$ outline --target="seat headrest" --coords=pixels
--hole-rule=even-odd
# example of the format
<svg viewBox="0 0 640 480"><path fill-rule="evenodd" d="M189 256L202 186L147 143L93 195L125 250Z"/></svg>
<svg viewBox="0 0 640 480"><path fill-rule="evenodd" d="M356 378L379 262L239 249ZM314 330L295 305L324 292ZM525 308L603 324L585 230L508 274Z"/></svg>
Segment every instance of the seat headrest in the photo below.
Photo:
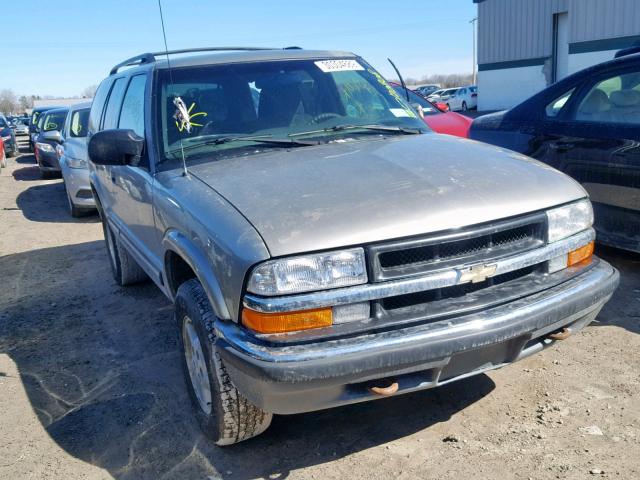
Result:
<svg viewBox="0 0 640 480"><path fill-rule="evenodd" d="M611 103L618 107L624 107L637 106L640 102L640 92L634 90L628 89L626 90L613 91L610 95L610 99Z"/></svg>
<svg viewBox="0 0 640 480"><path fill-rule="evenodd" d="M589 94L582 104L580 108L580 113L591 114L600 113L609 110L610 106L609 99L604 91L600 89L595 89Z"/></svg>

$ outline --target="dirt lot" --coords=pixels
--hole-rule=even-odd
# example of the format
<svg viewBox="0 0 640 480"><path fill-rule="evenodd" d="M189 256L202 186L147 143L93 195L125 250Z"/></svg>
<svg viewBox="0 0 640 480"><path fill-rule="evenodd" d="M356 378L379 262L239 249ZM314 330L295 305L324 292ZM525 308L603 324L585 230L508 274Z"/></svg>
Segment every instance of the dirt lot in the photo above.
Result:
<svg viewBox="0 0 640 480"><path fill-rule="evenodd" d="M640 257L609 249L599 252L622 271L622 285L595 324L558 346L510 367L435 390L326 411L274 419L272 427L262 437L222 450L207 442L195 425L181 374L171 305L151 283L126 289L116 286L110 273L98 218L74 220L67 213L62 180L40 180L32 155L22 155L0 173L0 411L0 478L92 478L184 478L197 479L296 478L556 479L612 478L640 479Z"/></svg>

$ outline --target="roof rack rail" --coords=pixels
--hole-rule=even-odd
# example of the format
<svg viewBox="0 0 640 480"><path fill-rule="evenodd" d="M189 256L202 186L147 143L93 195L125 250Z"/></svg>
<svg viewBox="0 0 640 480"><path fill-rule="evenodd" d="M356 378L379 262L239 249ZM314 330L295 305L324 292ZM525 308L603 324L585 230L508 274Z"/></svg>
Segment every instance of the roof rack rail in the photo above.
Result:
<svg viewBox="0 0 640 480"><path fill-rule="evenodd" d="M128 66L140 65L142 64L155 62L154 54L150 53L144 53L128 59L114 66L111 70L110 75L117 73L119 69Z"/></svg>
<svg viewBox="0 0 640 480"><path fill-rule="evenodd" d="M111 69L110 76L118 72L120 68L156 62L156 57L167 55L189 53L223 51L255 51L278 50L274 48L262 47L246 47L233 46L229 47L210 47L194 48L145 53L141 54L126 60L118 64ZM286 47L284 49L298 49L301 47Z"/></svg>
<svg viewBox="0 0 640 480"><path fill-rule="evenodd" d="M629 55L640 53L640 45L636 45L631 47L630 47L620 50L615 54L614 58L620 58Z"/></svg>
<svg viewBox="0 0 640 480"><path fill-rule="evenodd" d="M235 47L209 47L195 48L175 50L164 51L158 52L153 53L152 55L156 56L187 53L205 52L212 51L256 51L271 50L275 50L274 48L260 47Z"/></svg>

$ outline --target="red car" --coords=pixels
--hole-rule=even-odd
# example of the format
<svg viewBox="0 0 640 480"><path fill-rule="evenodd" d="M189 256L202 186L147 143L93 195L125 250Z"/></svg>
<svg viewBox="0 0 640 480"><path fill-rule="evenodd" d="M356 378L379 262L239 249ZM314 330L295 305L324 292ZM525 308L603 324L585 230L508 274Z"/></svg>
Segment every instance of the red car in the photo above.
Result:
<svg viewBox="0 0 640 480"><path fill-rule="evenodd" d="M423 119L428 126L434 131L438 133L447 134L467 138L472 119L454 112L450 112L445 105L440 106L432 103L413 91L409 90L409 100L412 105L419 105L422 109L424 115ZM391 82L391 84L394 88L402 97L406 99L406 94L405 90L401 85Z"/></svg>
<svg viewBox="0 0 640 480"><path fill-rule="evenodd" d="M4 149L4 143L1 137L0 138L0 168L3 168L7 166L5 150Z"/></svg>

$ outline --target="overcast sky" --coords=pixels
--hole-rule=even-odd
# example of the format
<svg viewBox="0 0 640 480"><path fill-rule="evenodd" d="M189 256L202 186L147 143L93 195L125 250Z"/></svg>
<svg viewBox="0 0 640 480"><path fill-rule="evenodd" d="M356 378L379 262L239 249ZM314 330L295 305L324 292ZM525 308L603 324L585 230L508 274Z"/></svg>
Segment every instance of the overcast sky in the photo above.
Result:
<svg viewBox="0 0 640 480"><path fill-rule="evenodd" d="M468 23L476 14L476 5L470 0L410 0L402 2L371 0L223 0L163 0L169 49L209 46L258 46L281 47L294 45L306 48L345 50L360 54L387 77L396 77L386 60L390 56L406 78L438 73L470 73L472 69L472 26ZM9 88L18 94L78 96L87 86L99 83L114 64L139 52L164 50L157 0L66 0L58 2L31 0L27 2L8 1L3 10L3 41L0 89Z"/></svg>

